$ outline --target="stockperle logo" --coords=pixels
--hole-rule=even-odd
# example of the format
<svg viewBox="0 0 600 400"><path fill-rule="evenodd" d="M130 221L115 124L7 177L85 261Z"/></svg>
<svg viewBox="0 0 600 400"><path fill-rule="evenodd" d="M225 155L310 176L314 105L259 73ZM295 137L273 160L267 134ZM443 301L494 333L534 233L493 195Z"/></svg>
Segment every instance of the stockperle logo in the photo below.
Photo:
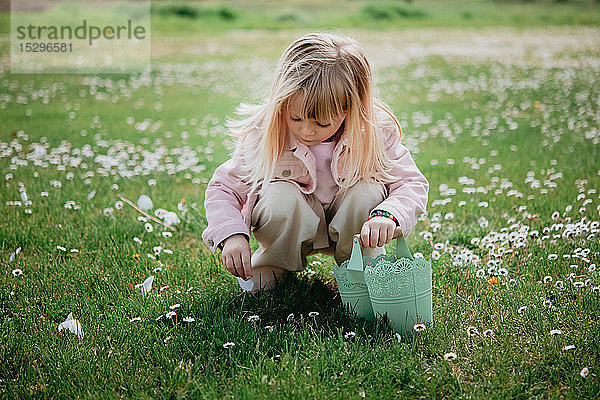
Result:
<svg viewBox="0 0 600 400"><path fill-rule="evenodd" d="M11 56L10 69L12 73L103 73L148 72L150 68L151 45L150 38L150 1L105 1L11 0Z"/></svg>

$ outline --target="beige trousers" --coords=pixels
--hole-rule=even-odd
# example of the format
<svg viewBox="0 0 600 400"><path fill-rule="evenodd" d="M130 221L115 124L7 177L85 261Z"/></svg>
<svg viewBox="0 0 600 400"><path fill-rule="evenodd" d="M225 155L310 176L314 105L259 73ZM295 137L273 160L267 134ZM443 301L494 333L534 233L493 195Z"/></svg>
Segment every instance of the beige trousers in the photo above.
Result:
<svg viewBox="0 0 600 400"><path fill-rule="evenodd" d="M253 269L268 266L280 268L287 271L302 271L307 265L307 256L318 252L333 255L338 265L350 257L353 236L359 232L371 211L386 198L385 185L365 182L359 182L350 188L345 193L339 192L330 204L323 206L314 194L308 195L303 193L292 183L280 181L271 183L265 195L259 198L252 212L252 223L254 235L261 247L253 253L251 262ZM384 253L383 246L373 249L364 249L362 254L373 257Z"/></svg>

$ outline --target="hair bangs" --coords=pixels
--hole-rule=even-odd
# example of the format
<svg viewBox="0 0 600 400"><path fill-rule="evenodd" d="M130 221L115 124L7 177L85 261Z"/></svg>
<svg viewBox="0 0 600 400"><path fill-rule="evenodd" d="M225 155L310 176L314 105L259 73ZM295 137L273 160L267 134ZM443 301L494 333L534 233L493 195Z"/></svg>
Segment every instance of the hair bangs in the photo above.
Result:
<svg viewBox="0 0 600 400"><path fill-rule="evenodd" d="M330 68L320 71L306 80L302 86L303 98L301 113L303 118L308 118L323 122L331 121L347 111L349 103L349 97L347 85L339 76L336 76Z"/></svg>

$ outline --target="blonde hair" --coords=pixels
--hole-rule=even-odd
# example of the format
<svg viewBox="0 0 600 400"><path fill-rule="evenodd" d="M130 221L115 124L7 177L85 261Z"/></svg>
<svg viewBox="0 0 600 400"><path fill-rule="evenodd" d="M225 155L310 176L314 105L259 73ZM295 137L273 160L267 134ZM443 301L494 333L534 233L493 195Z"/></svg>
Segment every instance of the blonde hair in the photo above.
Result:
<svg viewBox="0 0 600 400"><path fill-rule="evenodd" d="M390 182L395 179L391 174L392 164L386 155L383 138L377 134L374 108L378 107L391 116L401 134L400 126L388 107L373 96L371 68L363 50L355 39L327 33L311 33L296 40L288 46L279 60L268 97L260 105L240 104L235 112L241 119L228 119L227 126L233 136L238 138L234 155L241 158L245 167L243 179L251 184L253 190L258 189L263 182L269 182L272 178L276 164L285 148L287 137L286 123L283 119L283 111L295 94L303 92L302 118L313 118L320 121L329 121L346 112L345 127L348 140L348 150L345 156L344 180L339 183L343 191L360 179L368 181Z"/></svg>

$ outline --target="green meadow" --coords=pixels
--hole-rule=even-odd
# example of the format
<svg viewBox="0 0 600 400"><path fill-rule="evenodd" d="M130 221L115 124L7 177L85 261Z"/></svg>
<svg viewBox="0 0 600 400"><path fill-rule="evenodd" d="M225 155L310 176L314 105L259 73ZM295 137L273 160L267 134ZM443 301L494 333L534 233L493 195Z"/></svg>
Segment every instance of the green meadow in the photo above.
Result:
<svg viewBox="0 0 600 400"><path fill-rule="evenodd" d="M0 14L0 363L0 398L497 398L598 398L600 394L600 273L597 265L600 259L600 5L594 2L420 1L355 1L152 3L152 70L149 74L11 74L9 67L9 13ZM279 55L293 39L313 30L337 31L359 39L371 61L379 97L391 106L403 127L403 142L430 183L428 211L406 239L412 251L433 261L433 323L410 339L397 337L384 321L366 321L344 312L332 272L333 258L322 255L310 256L307 269L288 278L272 292L248 295L200 240L205 227L204 190L216 167L230 157L231 143L224 125L240 102L257 102L266 94ZM131 206L143 193L152 199L151 220ZM144 296L142 284L153 276L152 288ZM65 325L81 328L73 334ZM70 313L75 321L63 325Z"/></svg>

